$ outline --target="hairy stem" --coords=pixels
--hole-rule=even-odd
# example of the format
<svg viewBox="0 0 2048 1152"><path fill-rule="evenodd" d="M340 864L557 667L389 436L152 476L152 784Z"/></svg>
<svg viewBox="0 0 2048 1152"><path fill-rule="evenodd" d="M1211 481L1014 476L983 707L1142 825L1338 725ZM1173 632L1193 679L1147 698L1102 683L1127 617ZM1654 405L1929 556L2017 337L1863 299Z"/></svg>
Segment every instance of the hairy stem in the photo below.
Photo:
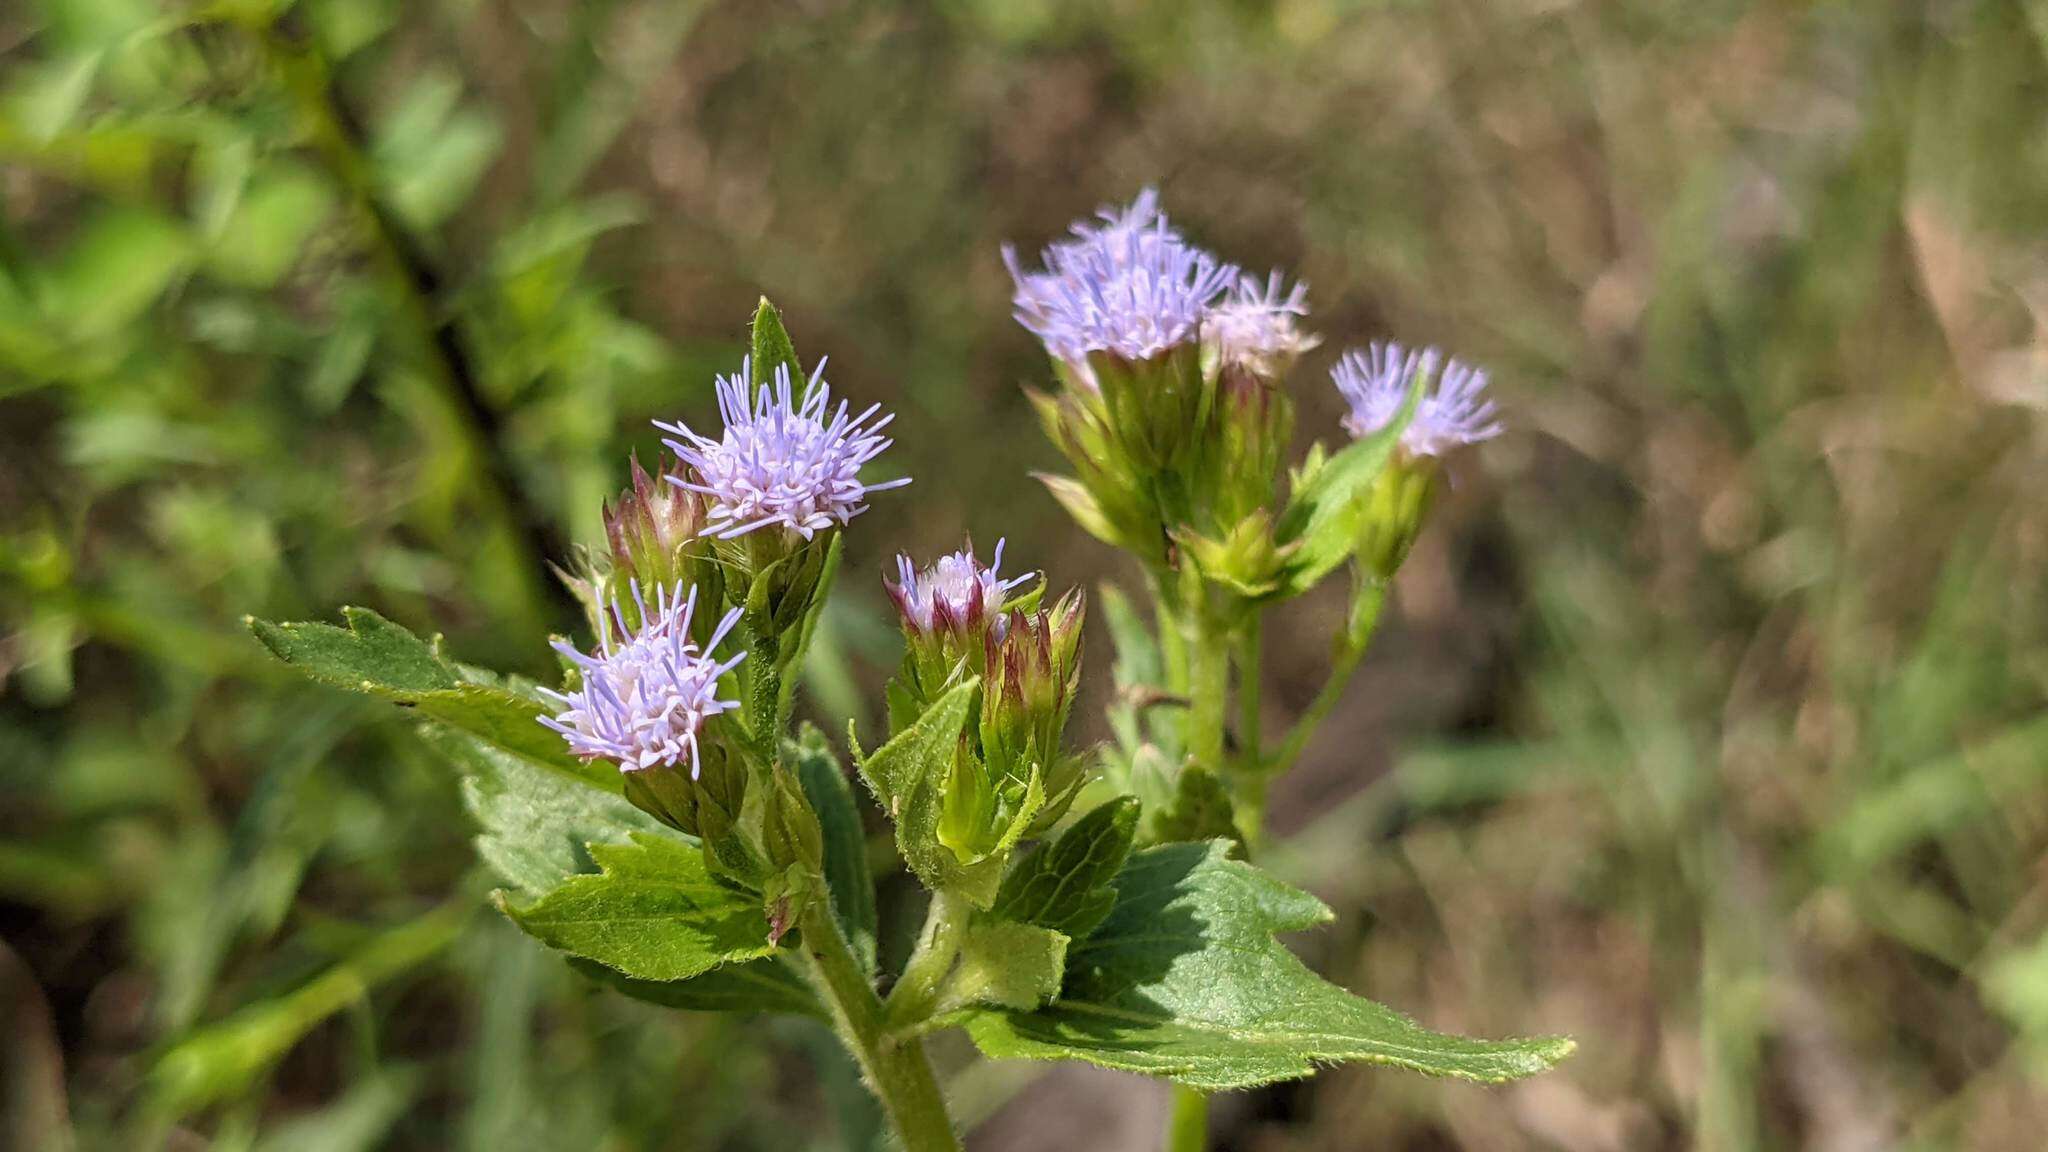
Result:
<svg viewBox="0 0 2048 1152"><path fill-rule="evenodd" d="M968 927L973 909L964 898L945 892L936 892L933 896L925 924L915 949L886 1004L886 1018L890 1027L900 1029L916 1024L930 1015L946 978L950 973Z"/></svg>
<svg viewBox="0 0 2048 1152"><path fill-rule="evenodd" d="M1254 612L1241 624L1235 637L1234 656L1236 667L1237 718L1235 755L1230 762L1232 790L1237 822L1249 848L1256 848L1263 838L1268 775L1263 756L1260 710L1261 706L1260 617Z"/></svg>
<svg viewBox="0 0 2048 1152"><path fill-rule="evenodd" d="M1235 650L1238 716L1236 731L1238 771L1248 775L1261 774L1263 769L1261 718L1261 617L1253 612L1241 625L1235 639Z"/></svg>
<svg viewBox="0 0 2048 1152"><path fill-rule="evenodd" d="M1168 693L1185 696L1189 689L1189 668L1187 638L1182 611L1173 574L1148 569L1146 576L1146 585L1153 599L1155 616L1155 628L1162 658L1162 668L1165 682L1162 686Z"/></svg>
<svg viewBox="0 0 2048 1152"><path fill-rule="evenodd" d="M819 901L800 920L809 979L829 1009L835 1031L861 1068L869 1086L883 1106L906 1152L959 1152L960 1146L921 1040L893 1037L888 1033L883 1006L828 909Z"/></svg>
<svg viewBox="0 0 2048 1152"><path fill-rule="evenodd" d="M1276 775L1287 771L1298 759L1316 730L1338 703L1375 633L1385 600L1385 585L1375 580L1359 591L1349 626L1332 657L1330 675L1308 708L1289 730L1269 763L1269 772Z"/></svg>
<svg viewBox="0 0 2048 1152"><path fill-rule="evenodd" d="M1189 657L1191 703L1186 732L1187 754L1194 763L1222 775L1227 770L1224 755L1229 682L1230 654L1228 641L1209 614L1198 607L1195 611L1194 641Z"/></svg>
<svg viewBox="0 0 2048 1152"><path fill-rule="evenodd" d="M1166 1152L1202 1152L1206 1148L1208 1127L1208 1099L1204 1093L1186 1086L1175 1084L1172 1093L1172 1109L1164 1148Z"/></svg>

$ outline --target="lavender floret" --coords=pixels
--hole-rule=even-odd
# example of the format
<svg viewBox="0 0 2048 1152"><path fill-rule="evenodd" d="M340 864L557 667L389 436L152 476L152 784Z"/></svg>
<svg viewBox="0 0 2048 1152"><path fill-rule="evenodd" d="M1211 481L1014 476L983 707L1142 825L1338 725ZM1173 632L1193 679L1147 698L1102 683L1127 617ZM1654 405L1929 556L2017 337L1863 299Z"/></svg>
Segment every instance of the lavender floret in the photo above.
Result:
<svg viewBox="0 0 2048 1152"><path fill-rule="evenodd" d="M1399 446L1412 455L1439 457L1460 446L1490 440L1502 431L1495 404L1483 395L1488 375L1455 359L1446 359L1435 349L1407 350L1397 343L1374 342L1366 352L1349 351L1332 370L1332 379L1351 407L1342 424L1354 437L1363 438L1387 426L1400 411L1410 382L1419 371L1426 381L1412 420L1401 433Z"/></svg>
<svg viewBox="0 0 2048 1152"><path fill-rule="evenodd" d="M973 630L980 621L990 620L999 637L1006 625L1000 609L1011 591L1035 579L1035 571L1004 579L999 574L1006 541L998 540L991 565L983 568L970 547L944 556L920 571L907 555L897 555L898 581L883 583L907 624L919 633Z"/></svg>
<svg viewBox="0 0 2048 1152"><path fill-rule="evenodd" d="M799 400L787 365L777 365L772 383L750 393L750 364L744 358L738 374L718 379L716 389L723 431L717 440L701 435L682 423L655 422L655 427L681 438L663 441L691 468L694 478L668 476L670 482L710 498L704 534L728 540L776 524L807 539L866 511L868 494L907 485L908 477L871 484L861 482L860 470L894 442L880 432L894 419L876 404L852 416L844 399L834 408L821 359Z"/></svg>
<svg viewBox="0 0 2048 1152"><path fill-rule="evenodd" d="M689 762L692 778L698 775L701 730L706 721L741 704L717 698L718 681L746 657L743 651L722 662L711 655L742 614L737 607L728 612L701 649L691 638L691 623L697 601L694 587L685 597L680 583L672 590L659 587L651 614L636 580L631 589L642 623L637 632L629 629L620 603L615 597L596 652L587 655L559 639L552 646L582 670L581 687L570 694L540 689L565 710L539 721L564 736L573 754L586 760L609 759L628 772Z"/></svg>
<svg viewBox="0 0 2048 1152"><path fill-rule="evenodd" d="M1306 282L1297 282L1288 290L1281 272L1275 271L1263 282L1252 276L1243 276L1225 300L1213 307L1203 325L1203 334L1226 366L1239 367L1265 377L1277 376L1294 359L1319 345L1321 338L1300 328L1298 321L1308 315Z"/></svg>
<svg viewBox="0 0 2048 1152"><path fill-rule="evenodd" d="M1147 188L1129 207L1099 209L1097 223L1079 222L1072 229L1075 239L1055 242L1042 252L1042 270L1024 270L1013 246L1005 245L1002 256L1014 280L1013 308L1016 319L1039 338L1053 357L1083 370L1089 353L1104 352L1137 363L1196 339L1209 308L1238 280L1238 268L1187 242L1158 209L1157 192Z"/></svg>

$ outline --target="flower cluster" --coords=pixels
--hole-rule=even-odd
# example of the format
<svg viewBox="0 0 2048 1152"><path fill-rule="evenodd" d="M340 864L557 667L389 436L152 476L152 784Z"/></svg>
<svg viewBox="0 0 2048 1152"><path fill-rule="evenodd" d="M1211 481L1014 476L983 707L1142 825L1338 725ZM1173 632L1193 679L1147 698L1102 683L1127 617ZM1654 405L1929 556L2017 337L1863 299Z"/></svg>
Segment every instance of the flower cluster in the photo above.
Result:
<svg viewBox="0 0 2048 1152"><path fill-rule="evenodd" d="M971 676L980 676L977 714L942 786L943 812L936 835L962 865L973 865L1030 830L1046 828L1063 814L1083 780L1085 760L1062 751L1062 736L1078 685L1082 598L1072 591L1048 610L1034 591L1011 602L1011 593L1037 577L1035 573L1003 579L999 574L1003 546L999 542L993 563L983 567L970 545L920 569L908 556L898 556L898 580L883 583L901 613L906 642L903 664L890 688L892 729L898 733L948 690Z"/></svg>
<svg viewBox="0 0 2048 1152"><path fill-rule="evenodd" d="M708 498L705 533L727 540L776 524L806 540L865 511L868 494L909 484L908 477L869 485L860 479L860 470L894 442L881 433L894 416L880 415L878 403L853 416L843 399L834 407L822 360L798 397L787 365L777 365L772 384L752 392L750 362L744 359L736 375L718 378L716 390L723 430L716 440L698 433L685 424L656 422L656 427L679 438L664 441L692 471L695 477L670 477L670 482Z"/></svg>
<svg viewBox="0 0 2048 1152"><path fill-rule="evenodd" d="M1398 343L1374 343L1367 352L1349 351L1332 370L1332 380L1351 407L1342 424L1354 437L1363 438L1387 426L1399 414L1412 381L1420 374L1425 384L1413 417L1400 434L1399 446L1411 456L1440 457L1455 448L1492 439L1502 431L1495 404L1483 395L1488 375L1454 359L1444 359L1436 349L1406 350Z"/></svg>
<svg viewBox="0 0 2048 1152"><path fill-rule="evenodd" d="M628 773L658 766L674 767L687 758L694 778L700 767L700 730L707 719L739 706L739 702L718 698L718 682L744 660L744 651L721 662L711 654L740 618L739 608L728 612L701 648L690 636L697 600L696 590L659 588L651 613L636 580L631 587L640 625L631 629L622 605L614 599L610 624L600 637L597 652L586 655L563 640L553 646L582 671L581 686L569 694L540 689L564 710L540 721L564 736L573 752L584 759L611 759Z"/></svg>
<svg viewBox="0 0 2048 1152"><path fill-rule="evenodd" d="M1274 271L1265 282L1247 275L1208 315L1203 326L1203 339L1212 347L1220 363L1227 368L1237 368L1262 379L1278 379L1299 356L1321 344L1320 337L1301 328L1299 321L1307 316L1307 284L1298 281L1287 291L1282 273Z"/></svg>
<svg viewBox="0 0 2048 1152"><path fill-rule="evenodd" d="M898 608L907 629L922 636L942 631L959 634L978 633L983 622L987 620L999 635L1008 626L1001 609L1011 591L1034 580L1035 571L1005 579L999 576L1006 541L998 540L991 564L981 567L970 542L965 549L941 557L921 572L908 555L897 556L898 580L885 582L885 589Z"/></svg>
<svg viewBox="0 0 2048 1152"><path fill-rule="evenodd" d="M1013 246L1005 246L1002 254L1014 281L1013 307L1017 321L1040 338L1052 356L1072 367L1080 380L1093 387L1087 360L1091 353L1107 353L1130 362L1146 361L1195 339L1210 310L1238 279L1238 268L1187 242L1159 209L1157 193L1148 188L1127 209L1102 208L1097 223L1084 222L1073 227L1074 239L1053 243L1042 252L1043 271L1025 271Z"/></svg>

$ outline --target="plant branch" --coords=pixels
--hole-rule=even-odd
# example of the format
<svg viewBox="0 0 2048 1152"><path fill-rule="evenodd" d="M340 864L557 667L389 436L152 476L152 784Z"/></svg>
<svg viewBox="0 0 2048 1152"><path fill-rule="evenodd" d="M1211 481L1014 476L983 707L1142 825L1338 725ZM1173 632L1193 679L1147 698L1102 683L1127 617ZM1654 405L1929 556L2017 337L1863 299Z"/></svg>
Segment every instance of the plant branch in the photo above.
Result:
<svg viewBox="0 0 2048 1152"><path fill-rule="evenodd" d="M1224 751L1229 682L1230 654L1228 639L1217 626L1212 614L1197 606L1194 611L1194 639L1189 655L1191 708L1188 717L1186 736L1187 753L1192 762L1222 776L1226 770Z"/></svg>
<svg viewBox="0 0 2048 1152"><path fill-rule="evenodd" d="M1373 580L1358 590L1348 628L1332 655L1330 674L1310 705L1289 730L1268 765L1268 773L1277 775L1290 769L1299 758L1313 734L1337 704L1375 634L1384 604L1386 591L1384 582Z"/></svg>
<svg viewBox="0 0 2048 1152"><path fill-rule="evenodd" d="M380 192L369 158L367 132L337 91L329 64L310 43L292 33L282 19L255 21L250 25L283 78L311 135L314 150L353 202L370 235L375 256L404 294L406 309L430 355L435 373L460 417L468 448L483 465L488 495L528 554L527 574L538 582L543 597L567 619L579 618L582 610L571 593L549 574L548 558L567 555L567 540L519 482L506 445L503 420L485 394L477 355L444 299L446 279Z"/></svg>
<svg viewBox="0 0 2048 1152"><path fill-rule="evenodd" d="M1164 686L1169 694L1184 696L1189 692L1188 652L1182 614L1173 573L1147 567L1146 586L1153 600L1156 632L1161 654Z"/></svg>
<svg viewBox="0 0 2048 1152"><path fill-rule="evenodd" d="M972 906L954 893L934 892L918 944L886 1002L886 1021L893 1030L909 1028L927 1018L937 1001L945 980L952 970L972 915Z"/></svg>
<svg viewBox="0 0 2048 1152"><path fill-rule="evenodd" d="M868 1084L889 1117L906 1152L959 1152L960 1146L921 1040L889 1036L883 1007L825 903L820 900L804 913L800 921L808 978L829 1009L835 1031L860 1066Z"/></svg>
<svg viewBox="0 0 2048 1152"><path fill-rule="evenodd" d="M1263 756L1261 722L1261 616L1253 611L1241 624L1235 639L1235 658L1237 670L1237 724L1235 732L1238 770L1249 775L1262 774Z"/></svg>

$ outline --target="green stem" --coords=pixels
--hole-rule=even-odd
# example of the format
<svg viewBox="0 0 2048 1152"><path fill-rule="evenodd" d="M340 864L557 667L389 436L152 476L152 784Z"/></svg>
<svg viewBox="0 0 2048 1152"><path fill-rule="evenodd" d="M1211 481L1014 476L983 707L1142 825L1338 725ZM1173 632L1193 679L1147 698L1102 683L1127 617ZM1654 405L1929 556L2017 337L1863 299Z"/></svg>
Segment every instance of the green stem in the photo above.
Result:
<svg viewBox="0 0 2048 1152"><path fill-rule="evenodd" d="M1288 732L1269 764L1269 774L1276 775L1289 770L1300 756L1315 731L1335 707L1362 658L1376 630L1385 599L1385 585L1375 581L1358 592L1350 624L1343 639L1332 656L1331 672L1315 699Z"/></svg>
<svg viewBox="0 0 2048 1152"><path fill-rule="evenodd" d="M779 660L779 638L765 613L757 614L750 608L744 611L743 620L746 625L749 663L755 662L751 675L747 720L753 728L757 746L756 751L763 764L773 763L777 757L782 729L780 710L782 691Z"/></svg>
<svg viewBox="0 0 2048 1152"><path fill-rule="evenodd" d="M1236 730L1239 770L1248 775L1261 774L1263 768L1261 718L1261 618L1255 611L1241 624L1236 639L1238 721Z"/></svg>
<svg viewBox="0 0 2048 1152"><path fill-rule="evenodd" d="M856 1060L891 1121L905 1152L959 1152L960 1147L921 1041L914 1038L899 1039L889 1035L883 1006L829 911L819 901L799 921L809 962L805 967L813 985L830 1010L834 1030Z"/></svg>
<svg viewBox="0 0 2048 1152"><path fill-rule="evenodd" d="M1263 756L1260 709L1260 617L1253 612L1240 626L1235 639L1235 653L1238 714L1236 734L1238 747L1231 763L1231 782L1236 821L1249 849L1256 850L1264 840L1268 771Z"/></svg>
<svg viewBox="0 0 2048 1152"><path fill-rule="evenodd" d="M1230 655L1227 637L1222 635L1209 614L1198 607L1195 611L1194 642L1189 657L1191 702L1186 734L1187 752L1192 762L1220 775L1226 771L1224 750L1229 681Z"/></svg>
<svg viewBox="0 0 2048 1152"><path fill-rule="evenodd" d="M1176 1083L1173 1088L1173 1107L1168 1129L1164 1152L1203 1152L1207 1145L1208 1111L1207 1095L1197 1090Z"/></svg>
<svg viewBox="0 0 2048 1152"><path fill-rule="evenodd" d="M886 1003L886 1018L890 1028L903 1029L928 1018L937 1001L945 980L951 971L970 922L973 908L962 896L942 891L934 894L919 941Z"/></svg>
<svg viewBox="0 0 2048 1152"><path fill-rule="evenodd" d="M1146 583L1154 602L1155 624L1161 655L1165 682L1162 687L1168 692L1177 695L1185 695L1189 689L1189 667L1187 641L1174 575L1154 570L1147 570Z"/></svg>
<svg viewBox="0 0 2048 1152"><path fill-rule="evenodd" d="M343 100L329 63L307 37L292 35L284 20L250 16L239 21L259 42L281 79L308 134L312 151L343 190L369 238L372 258L385 272L427 352L429 370L455 412L464 448L481 463L482 495L528 555L519 569L531 593L571 619L581 617L582 607L566 588L547 574L547 557L567 554L567 545L553 522L522 486L506 445L502 418L487 396L478 354L444 299L444 276L383 195L367 150L365 129Z"/></svg>

